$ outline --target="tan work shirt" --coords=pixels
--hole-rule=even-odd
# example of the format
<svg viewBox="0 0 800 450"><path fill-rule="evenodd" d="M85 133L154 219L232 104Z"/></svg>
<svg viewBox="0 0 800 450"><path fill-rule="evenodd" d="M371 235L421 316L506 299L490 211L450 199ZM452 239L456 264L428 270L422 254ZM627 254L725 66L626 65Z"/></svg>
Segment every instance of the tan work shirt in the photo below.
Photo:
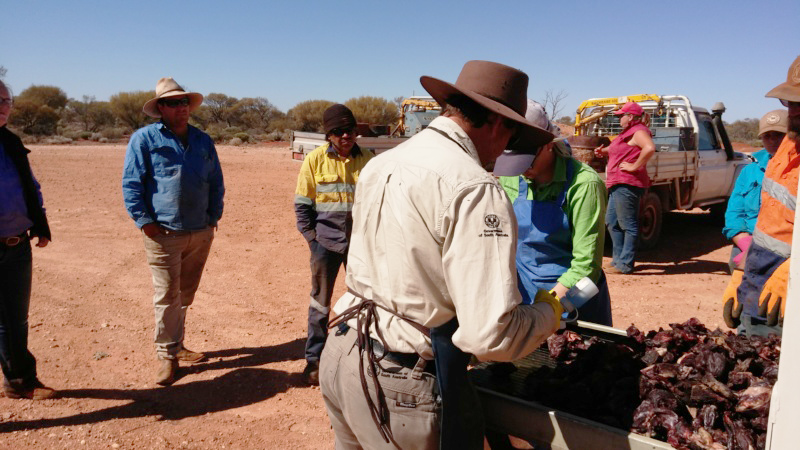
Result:
<svg viewBox="0 0 800 450"><path fill-rule="evenodd" d="M361 172L353 209L353 230L348 257L346 283L351 290L427 327L440 326L458 315L459 327L452 339L459 348L484 360L515 360L535 350L558 326L552 307L546 304L520 305L515 264L517 225L511 203L494 177L481 167L476 149L466 133L451 118L439 117L425 130L399 146L373 159ZM390 350L418 354L427 359L433 358L429 339L410 325L385 311L378 310L379 323ZM361 300L346 292L333 308L337 314ZM353 318L348 325L356 326Z"/></svg>

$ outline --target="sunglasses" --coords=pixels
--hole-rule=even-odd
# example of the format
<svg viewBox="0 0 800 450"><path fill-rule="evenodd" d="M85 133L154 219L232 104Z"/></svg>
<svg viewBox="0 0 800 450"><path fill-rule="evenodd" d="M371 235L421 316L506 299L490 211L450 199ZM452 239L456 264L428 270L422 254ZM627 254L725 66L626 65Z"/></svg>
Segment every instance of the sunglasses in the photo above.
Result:
<svg viewBox="0 0 800 450"><path fill-rule="evenodd" d="M11 98L0 98L0 105L13 105L13 99Z"/></svg>
<svg viewBox="0 0 800 450"><path fill-rule="evenodd" d="M343 136L346 133L352 135L354 131L354 127L349 127L345 128L336 128L330 131L330 134L339 137Z"/></svg>
<svg viewBox="0 0 800 450"><path fill-rule="evenodd" d="M189 98L185 97L178 99L163 99L159 100L159 103L166 106L170 108L175 108L181 106L189 106L190 102Z"/></svg>
<svg viewBox="0 0 800 450"><path fill-rule="evenodd" d="M800 106L800 102L788 101L789 100L780 99L781 104L786 107L788 107L791 105L795 107L796 107Z"/></svg>

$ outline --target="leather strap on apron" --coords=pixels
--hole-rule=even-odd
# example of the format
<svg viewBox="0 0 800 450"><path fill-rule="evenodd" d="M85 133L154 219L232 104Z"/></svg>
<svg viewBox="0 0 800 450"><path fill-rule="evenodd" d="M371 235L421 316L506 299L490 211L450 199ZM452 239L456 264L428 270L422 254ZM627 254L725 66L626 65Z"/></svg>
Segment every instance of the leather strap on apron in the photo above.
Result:
<svg viewBox="0 0 800 450"><path fill-rule="evenodd" d="M348 289L351 294L362 301L347 309L330 321L328 328L332 328L351 319L356 318L357 343L359 348L359 375L362 388L372 418L385 442L391 442L391 429L389 425L389 412L378 376L378 363L386 356L388 349L385 339L376 319L376 308L383 310L408 323L429 338L431 334L429 329L378 304ZM367 359L377 399L377 403L370 397L364 366L364 355L366 351ZM381 356L376 356L373 339L371 336L370 325L375 322L375 330L383 350Z"/></svg>

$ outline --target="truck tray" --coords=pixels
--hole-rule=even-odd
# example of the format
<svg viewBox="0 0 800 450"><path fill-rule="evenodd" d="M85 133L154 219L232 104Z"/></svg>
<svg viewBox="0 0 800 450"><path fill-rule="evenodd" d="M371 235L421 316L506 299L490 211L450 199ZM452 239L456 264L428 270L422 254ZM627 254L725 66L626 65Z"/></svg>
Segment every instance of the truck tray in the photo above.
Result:
<svg viewBox="0 0 800 450"><path fill-rule="evenodd" d="M509 376L494 376L488 368L488 364L481 364L470 370L470 376L480 398L487 428L497 432L514 436L556 449L605 450L628 449L632 450L673 449L669 444L548 407L533 401L520 399L520 394L523 390L526 377L533 371L542 366L555 367L555 362L550 357L546 348L541 348L523 359L513 362L518 369ZM625 331L609 327L578 321L576 326L569 326L572 330L586 337L595 336L602 340L616 342L626 336Z"/></svg>

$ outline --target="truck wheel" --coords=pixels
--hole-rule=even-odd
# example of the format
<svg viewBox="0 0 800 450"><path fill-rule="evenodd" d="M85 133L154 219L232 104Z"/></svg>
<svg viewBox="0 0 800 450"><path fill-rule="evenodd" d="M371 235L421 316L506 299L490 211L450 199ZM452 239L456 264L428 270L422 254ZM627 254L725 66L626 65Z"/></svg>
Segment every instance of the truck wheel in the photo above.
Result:
<svg viewBox="0 0 800 450"><path fill-rule="evenodd" d="M644 195L640 205L639 222L639 231L638 248L644 250L651 249L655 247L659 239L661 232L663 216L662 204L658 195L654 192L648 192Z"/></svg>

